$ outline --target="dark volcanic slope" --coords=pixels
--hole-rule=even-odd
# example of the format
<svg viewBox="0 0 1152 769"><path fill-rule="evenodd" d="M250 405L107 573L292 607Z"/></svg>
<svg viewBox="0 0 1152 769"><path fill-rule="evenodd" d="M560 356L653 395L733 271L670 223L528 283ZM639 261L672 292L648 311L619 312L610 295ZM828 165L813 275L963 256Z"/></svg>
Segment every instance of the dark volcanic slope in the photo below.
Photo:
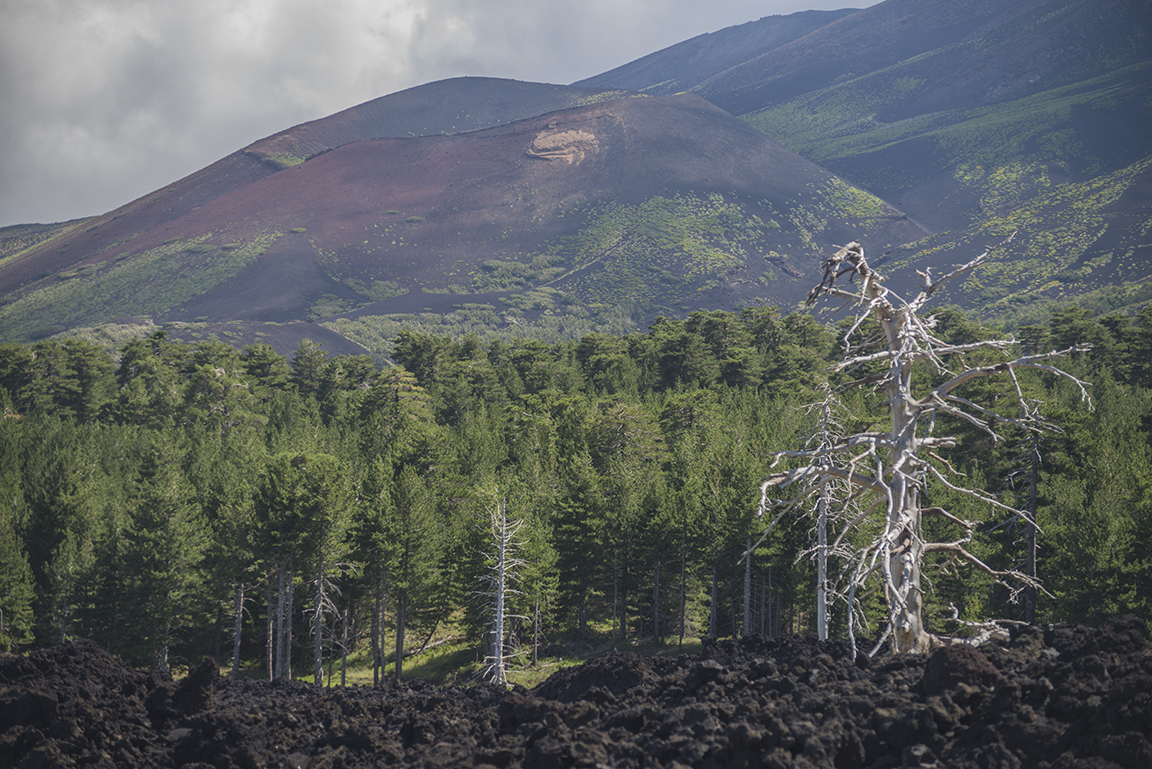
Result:
<svg viewBox="0 0 1152 769"><path fill-rule="evenodd" d="M925 234L892 207L847 185L697 96L623 98L555 112L484 130L448 135L354 141L240 185L161 224L134 210L43 245L23 258L31 266L74 260L70 273L42 280L21 299L0 310L0 335L34 335L40 327L87 325L120 315L157 316L170 320L284 321L323 318L359 306L362 314L410 311L414 296L439 291L446 301L469 301L468 295L539 288L565 292L580 303L731 307L741 296L793 304L804 295L814 261L834 243L865 237L880 250Z"/></svg>
<svg viewBox="0 0 1152 769"><path fill-rule="evenodd" d="M603 88L624 88L654 94L668 94L689 90L729 69L762 55L773 49L797 39L856 11L852 8L833 11L808 11L782 16L772 16L699 36L661 50L607 72L578 82L573 85Z"/></svg>
<svg viewBox="0 0 1152 769"><path fill-rule="evenodd" d="M886 121L948 109L1000 103L1093 77L1148 58L1152 43L1147 37L1147 9L1126 0L1021 0L1011 3L988 0L889 0L838 19L802 37L779 46L714 76L695 90L734 114L749 114L802 95L845 84L896 65L926 81L887 93L877 92L880 119Z"/></svg>
<svg viewBox="0 0 1152 769"><path fill-rule="evenodd" d="M1012 161L1030 150L1019 143L1069 131L1080 141L1046 140L1046 161L1065 163L1077 177L1121 168L1149 154L1148 133L1136 128L1146 124L1149 77L1141 64L1152 60L1152 28L1146 4L1120 0L1026 0L1006 4L997 0L887 0L869 8L833 18L802 35L766 46L762 52L738 48L749 55L691 88L730 113L744 117L778 141L885 197L904 188L919 165L921 178L959 162ZM640 66L643 62L719 56L727 38L749 28L781 33L791 25L801 28L804 14L762 20L683 43L581 83L646 89L663 87L662 78L677 71L671 60L659 68ZM992 108L1011 104L1015 113L1036 111L1031 124L978 134L981 122L1007 119ZM868 174L870 154L884 150L888 167L900 153L907 155L907 167ZM1084 94L1105 88L1111 104L1097 104ZM938 135L945 127L965 124L971 134ZM1058 114L1045 114L1044 93ZM929 137L930 147L911 144L917 137ZM677 51L692 42L695 50Z"/></svg>
<svg viewBox="0 0 1152 769"><path fill-rule="evenodd" d="M376 138L447 134L488 127L600 99L620 97L617 91L486 78L456 78L430 83L381 97L322 119L302 124L261 140L167 186L100 217L83 221L45 248L33 250L20 259L0 266L0 295L46 272L59 272L146 233L161 229L200 207L317 154L351 143Z"/></svg>
<svg viewBox="0 0 1152 769"><path fill-rule="evenodd" d="M1109 620L1098 630L1066 625L1019 629L1010 640L979 647L947 646L932 653L853 662L843 642L820 643L808 637L711 642L701 655L649 660L630 653L614 654L558 673L531 692L484 686L436 688L416 682L385 691L364 687L323 689L303 683L218 680L216 665L209 659L180 683L127 668L89 642L68 643L24 657L0 656L0 768L41 766L162 767L428 767L900 767L1100 769L1145 769L1152 761L1152 657L1140 622L1129 617Z"/></svg>
<svg viewBox="0 0 1152 769"><path fill-rule="evenodd" d="M625 96L614 86L609 88L554 85L493 78L458 77L421 85L372 100L324 118L299 125L253 143L245 151L264 157L282 155L287 159L306 158L349 143L371 139L444 135L487 128L580 105Z"/></svg>

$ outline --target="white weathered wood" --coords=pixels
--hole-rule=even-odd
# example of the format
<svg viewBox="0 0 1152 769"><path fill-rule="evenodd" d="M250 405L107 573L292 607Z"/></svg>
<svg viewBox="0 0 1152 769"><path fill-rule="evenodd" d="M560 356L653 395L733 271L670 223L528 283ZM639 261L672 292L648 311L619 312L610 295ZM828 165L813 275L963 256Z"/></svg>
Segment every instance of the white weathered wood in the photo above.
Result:
<svg viewBox="0 0 1152 769"><path fill-rule="evenodd" d="M517 538L524 522L508 519L505 499L501 500L490 509L491 542L493 549L489 556L489 573L485 578L488 584L487 594L491 601L492 622L484 678L499 685L507 685L507 663L509 655L505 651L506 623L510 615L506 611L508 596L518 593L510 586L517 570L525 565L524 561L514 556L515 552L523 543Z"/></svg>
<svg viewBox="0 0 1152 769"><path fill-rule="evenodd" d="M931 333L936 319L920 316L920 311L939 288L970 273L1004 242L934 281L927 272L921 273L923 286L910 302L885 287L882 277L868 266L861 244L851 242L824 261L822 281L808 295L809 304L827 295L857 305L857 314L844 337L845 359L831 368L846 372L866 364L884 363L887 371L858 379L850 385L870 386L886 400L890 419L888 431L861 433L808 450L778 452L776 462L786 459L807 460L807 465L769 475L761 485L760 515L779 510L764 536L789 512L816 495L822 500L831 481L851 483L859 492L878 494L878 500L846 523L830 549L822 540L820 552L837 551L849 531L862 524L879 504L886 509L882 532L874 540L851 555L853 577L846 595L851 616L857 587L878 571L882 576L893 648L898 652L924 652L931 641L922 618L921 566L926 553L943 552L973 565L1002 582L1037 587L1034 576L991 568L966 549L976 526L938 508L921 509L921 493L928 476L947 487L1017 514L1021 512L988 495L953 482L950 477L959 474L933 450L954 445L954 438L932 436L936 414L945 414L969 422L998 440L997 426L1008 423L1029 431L1036 425L1014 373L1021 369L1038 369L1073 381L1089 404L1087 384L1048 362L1084 350L1086 346L1005 360L995 364L950 371L944 357L963 361L965 354L981 351L1008 353L1014 343L1010 340L991 340L958 345L946 344ZM1020 406L1018 415L1004 414L953 392L971 381L998 375L1008 375ZM962 535L951 542L925 542L922 525L924 514L939 514L961 527ZM917 396L913 376L913 364L927 361L949 379ZM870 317L882 331L858 346L852 340ZM774 499L770 495L802 480L808 483L792 498ZM854 617L849 616L849 636L854 637ZM947 472L928 462L936 458Z"/></svg>

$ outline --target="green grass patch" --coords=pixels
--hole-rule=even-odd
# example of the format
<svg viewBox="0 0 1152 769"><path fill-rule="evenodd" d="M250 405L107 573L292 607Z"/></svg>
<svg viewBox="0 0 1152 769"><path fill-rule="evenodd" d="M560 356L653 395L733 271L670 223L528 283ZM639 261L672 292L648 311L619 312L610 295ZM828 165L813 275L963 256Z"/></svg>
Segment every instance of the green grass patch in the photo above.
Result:
<svg viewBox="0 0 1152 769"><path fill-rule="evenodd" d="M289 153L271 153L266 155L266 159L270 160L283 167L292 167L304 163L307 158Z"/></svg>
<svg viewBox="0 0 1152 769"><path fill-rule="evenodd" d="M209 235L187 243L176 239L132 257L105 264L105 268L86 273L81 270L67 280L57 281L36 290L0 308L0 328L5 338L27 340L57 333L68 327L97 325L119 315L155 316L206 291L233 276L260 256L281 234L273 233L257 237L215 259L188 259L189 254L197 255L217 251L217 247L205 242Z"/></svg>

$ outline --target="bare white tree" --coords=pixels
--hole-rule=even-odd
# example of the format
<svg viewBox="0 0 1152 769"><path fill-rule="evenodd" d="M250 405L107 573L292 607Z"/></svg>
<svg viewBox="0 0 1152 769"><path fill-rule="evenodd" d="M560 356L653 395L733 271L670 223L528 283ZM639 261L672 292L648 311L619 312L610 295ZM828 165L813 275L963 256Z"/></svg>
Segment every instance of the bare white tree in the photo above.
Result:
<svg viewBox="0 0 1152 769"><path fill-rule="evenodd" d="M921 316L922 308L941 287L968 274L1004 243L994 246L936 281L918 270L923 285L911 301L900 298L866 262L863 246L853 241L824 261L822 282L809 293L809 305L824 296L842 299L857 308L855 319L844 336L845 358L832 369L847 372L880 365L882 371L862 376L850 384L871 387L885 398L890 416L889 430L853 434L834 444L777 453L776 463L786 458L806 460L803 466L769 475L761 485L761 515L778 506L777 520L837 480L849 482L855 490L847 502L860 501L862 512L848 519L831 548L840 548L849 534L880 508L885 512L882 532L858 550L850 594L874 573L881 576L894 652L925 652L931 639L922 619L921 566L928 553L945 553L954 560L968 562L1002 583L1017 586L1036 585L1035 579L1015 570L997 570L982 561L968 549L977 523L960 518L939 507L922 508L920 496L929 477L951 490L967 494L1014 514L1020 513L984 492L959 486L953 479L958 475L937 451L955 445L955 438L933 435L937 415L947 414L970 423L1000 441L997 426L1011 424L1032 431L1031 415L1015 373L1022 369L1039 369L1073 381L1088 402L1087 383L1049 364L1051 360L1088 348L1080 346L1049 353L1011 358L1012 340L992 340L952 345L934 335L935 316ZM1016 395L1019 412L1013 417L961 396L964 385L993 376L1003 376ZM925 542L921 521L925 515L940 516L958 526L959 536L948 542ZM990 365L966 367L966 356L979 351L998 353L1006 359ZM879 329L858 344L853 341L871 318ZM778 499L771 496L797 483L801 490L790 498ZM935 377L916 377L926 363L939 374Z"/></svg>
<svg viewBox="0 0 1152 769"><path fill-rule="evenodd" d="M843 522L856 512L855 500L852 496L851 483L845 479L813 471L805 481L815 496L814 506L802 512L814 518L814 545L797 555L797 562L805 558L815 560L817 570L816 595L817 637L827 641L830 605L842 600L852 607L853 602L829 575L828 558L849 562L857 554L839 538L834 549L827 539L829 527ZM815 426L805 446L813 458L809 461L817 466L825 462L836 462L842 459L837 453L826 451L844 439L844 407L828 382L822 382L818 388L822 394L821 400L803 406L809 417L816 417ZM748 559L751 550L760 546L785 515L795 510L797 505L780 505L778 513L754 545L750 543L743 558ZM764 518L769 502L762 486L761 504L757 515ZM750 577L746 571L746 592Z"/></svg>
<svg viewBox="0 0 1152 769"><path fill-rule="evenodd" d="M523 521L508 520L506 502L503 498L490 509L491 543L492 551L487 554L488 572L483 578L486 585L485 595L491 600L490 608L492 623L485 669L482 674L485 680L502 685L507 684L507 662L509 658L505 648L508 597L517 593L509 586L516 570L524 565L524 560L515 557L515 552L523 543L516 537L523 526Z"/></svg>
<svg viewBox="0 0 1152 769"><path fill-rule="evenodd" d="M833 592L828 573L828 561L829 549L827 534L833 507L838 497L844 499L848 494L837 494L837 485L843 485L844 481L833 479L821 484L815 505L816 531L816 544L812 551L817 567L817 636L820 641L828 640L829 597ZM823 456L825 451L838 443L843 434L843 426L836 408L840 405L828 383L822 383L823 398L820 403L809 405L809 413L819 408L819 428L813 437L817 453Z"/></svg>

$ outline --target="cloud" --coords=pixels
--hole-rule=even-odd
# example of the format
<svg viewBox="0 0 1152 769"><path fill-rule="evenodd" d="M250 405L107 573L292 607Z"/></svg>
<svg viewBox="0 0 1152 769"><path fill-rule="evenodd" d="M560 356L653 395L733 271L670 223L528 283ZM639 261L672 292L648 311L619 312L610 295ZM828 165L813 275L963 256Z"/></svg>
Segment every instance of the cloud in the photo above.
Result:
<svg viewBox="0 0 1152 769"><path fill-rule="evenodd" d="M582 0L175 0L0 0L0 224L56 221L103 213L186 175L268 134L413 85L453 76L476 75L565 83L592 76L690 37L771 14L843 5L823 0L630 0Z"/></svg>

